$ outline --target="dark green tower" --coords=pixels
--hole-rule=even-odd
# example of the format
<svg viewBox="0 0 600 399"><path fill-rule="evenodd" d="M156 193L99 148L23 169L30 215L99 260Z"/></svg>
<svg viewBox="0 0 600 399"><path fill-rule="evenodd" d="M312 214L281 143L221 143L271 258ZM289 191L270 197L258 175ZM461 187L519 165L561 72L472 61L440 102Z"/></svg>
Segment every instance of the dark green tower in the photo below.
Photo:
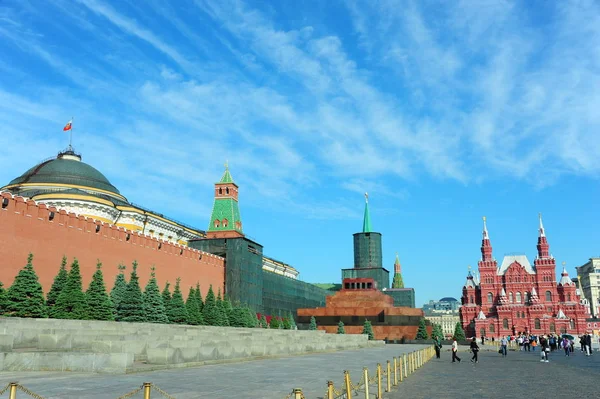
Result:
<svg viewBox="0 0 600 399"><path fill-rule="evenodd" d="M383 268L382 255L381 233L371 231L372 230L368 199L368 194L365 193L365 208L362 232L353 234L354 246L354 269L342 269L342 279L347 278L373 278L377 284L377 288L381 290L389 288L389 271Z"/></svg>

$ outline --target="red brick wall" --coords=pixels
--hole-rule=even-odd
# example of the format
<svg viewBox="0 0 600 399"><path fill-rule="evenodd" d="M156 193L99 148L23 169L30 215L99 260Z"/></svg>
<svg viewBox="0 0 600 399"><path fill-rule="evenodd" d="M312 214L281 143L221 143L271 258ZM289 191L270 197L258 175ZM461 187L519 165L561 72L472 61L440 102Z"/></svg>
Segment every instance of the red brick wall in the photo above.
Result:
<svg viewBox="0 0 600 399"><path fill-rule="evenodd" d="M26 264L28 253L33 253L34 257L33 263L45 293L49 290L58 271L63 255L67 255L69 266L75 256L79 261L85 290L89 286L98 258L103 264L103 272L107 289L111 289L120 264L127 266L126 276L129 277L132 262L137 259L140 284L143 289L150 276L150 268L154 265L156 269L156 277L161 290L168 280L171 284L171 292L177 277L181 277L181 287L185 298L190 286L200 283L202 294L205 296L211 283L216 293L217 288L224 289L225 264L223 258L204 252L175 244L165 242L91 219L57 210L21 197L14 197L8 193L0 193L0 279L6 287L10 286L21 268ZM50 221L50 211L55 213L54 219Z"/></svg>

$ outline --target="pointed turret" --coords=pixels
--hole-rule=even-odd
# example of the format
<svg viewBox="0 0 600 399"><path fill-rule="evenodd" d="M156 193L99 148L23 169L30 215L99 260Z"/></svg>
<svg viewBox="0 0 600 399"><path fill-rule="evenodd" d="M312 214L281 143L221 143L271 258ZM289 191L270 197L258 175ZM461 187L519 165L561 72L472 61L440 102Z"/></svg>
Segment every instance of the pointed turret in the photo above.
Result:
<svg viewBox="0 0 600 399"><path fill-rule="evenodd" d="M559 282L559 285L565 286L568 285L574 285L574 284L570 278L563 263L563 270L561 274L561 278Z"/></svg>
<svg viewBox="0 0 600 399"><path fill-rule="evenodd" d="M469 265L468 269L468 273L467 278L465 285L465 287L469 287L476 288L472 272L471 273L471 268Z"/></svg>
<svg viewBox="0 0 600 399"><path fill-rule="evenodd" d="M549 253L549 244L548 244L542 220L542 216L539 212L539 232L537 248L538 252L538 259L546 259L551 257Z"/></svg>
<svg viewBox="0 0 600 399"><path fill-rule="evenodd" d="M492 248L488 233L486 221L486 217L484 215L483 220L483 236L481 249L482 257L482 261L491 261L493 260L492 255Z"/></svg>
<svg viewBox="0 0 600 399"><path fill-rule="evenodd" d="M508 304L508 300L505 289L503 287L502 289L499 298L498 302L502 305L507 304Z"/></svg>
<svg viewBox="0 0 600 399"><path fill-rule="evenodd" d="M486 317L482 310L480 310L479 315L478 313L477 319L481 320L485 320L486 318Z"/></svg>
<svg viewBox="0 0 600 399"><path fill-rule="evenodd" d="M557 319L567 319L567 317L562 310L563 309L559 309L559 311L557 315Z"/></svg>
<svg viewBox="0 0 600 399"><path fill-rule="evenodd" d="M404 285L401 273L401 265L399 260L398 253L396 253L396 257L394 265L394 275L392 284L392 288L404 288Z"/></svg>
<svg viewBox="0 0 600 399"><path fill-rule="evenodd" d="M372 232L372 228L371 223L368 200L368 193L365 193L365 207L363 225L363 233L368 233Z"/></svg>
<svg viewBox="0 0 600 399"><path fill-rule="evenodd" d="M226 162L224 172L219 182L215 184L215 197L209 227L207 233L207 238L227 238L244 237L238 202L238 185L234 182L229 170L228 165Z"/></svg>

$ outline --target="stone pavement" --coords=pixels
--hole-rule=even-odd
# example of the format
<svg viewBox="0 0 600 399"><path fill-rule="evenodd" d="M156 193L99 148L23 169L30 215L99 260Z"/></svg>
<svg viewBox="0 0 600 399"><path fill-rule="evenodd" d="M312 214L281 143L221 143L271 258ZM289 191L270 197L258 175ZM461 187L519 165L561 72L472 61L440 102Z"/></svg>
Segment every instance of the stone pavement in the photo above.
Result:
<svg viewBox="0 0 600 399"><path fill-rule="evenodd" d="M598 383L600 376L600 352L587 357L577 350L574 356L565 357L563 351L552 352L549 357L550 363L540 363L540 352L526 352L510 351L505 359L498 353L484 351L479 355L480 360L477 365L470 362L471 353L460 351L461 363L451 363L451 354L443 351L441 359L432 359L384 398L394 399L465 398L524 398L529 399L572 398L600 398ZM352 397L363 399L359 395Z"/></svg>
<svg viewBox="0 0 600 399"><path fill-rule="evenodd" d="M110 375L52 372L0 372L0 388L12 381L18 382L32 391L48 399L114 399L138 387L144 382L151 382L177 399L216 398L284 399L294 387L302 388L306 399L322 398L326 391L328 379L334 381L336 389L342 388L344 370L349 370L352 378L359 380L364 366L374 371L378 362L383 365L394 357L426 347L422 345L395 345L391 344L383 347L328 353L317 354L225 364L123 375ZM152 398L159 398L158 393L152 393ZM18 398L27 397L20 392ZM141 398L142 394L137 394L134 398ZM423 368L414 374L420 374Z"/></svg>

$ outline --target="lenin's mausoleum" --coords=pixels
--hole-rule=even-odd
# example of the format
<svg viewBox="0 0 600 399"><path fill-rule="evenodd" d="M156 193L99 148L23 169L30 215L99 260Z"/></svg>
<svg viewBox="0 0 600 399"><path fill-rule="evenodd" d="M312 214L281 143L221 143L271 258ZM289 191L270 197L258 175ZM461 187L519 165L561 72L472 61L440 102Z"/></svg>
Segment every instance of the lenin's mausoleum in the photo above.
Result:
<svg viewBox="0 0 600 399"><path fill-rule="evenodd" d="M555 259L550 253L546 233L540 216L536 258L532 266L525 255L516 255L505 256L500 266L492 255L492 247L484 217L483 237L481 249L482 259L478 262L479 276L476 280L470 270L463 288L462 305L460 312L461 321L467 337L474 336L497 337L526 333L537 335L552 333L577 335L586 332L586 318L589 317L587 307L582 304L582 300L576 292L576 285L572 282L564 268L560 279L557 284Z"/></svg>
<svg viewBox="0 0 600 399"><path fill-rule="evenodd" d="M157 281L161 286L180 278L182 293L199 283L202 292L206 293L209 287L226 294L234 302L239 302L268 317L294 314L301 326L311 316L318 318L319 328L329 331L342 320L350 333L359 332L365 320L371 321L376 339L413 339L423 313L415 307L414 289L403 286L399 261L395 264L392 288L388 271L382 264L381 233L371 231L370 213L366 203L363 231L354 235L354 267L342 269L342 290L332 299L334 292L297 279L298 271L289 265L263 255L263 246L246 236L238 203L238 188L227 166L220 180L215 184L213 207L207 231L192 227L130 202L101 172L83 161L70 145L67 150L32 167L0 189L0 281L8 288L26 262L29 252L34 255L33 264L44 292L48 292L58 271L63 256L79 261L84 287L89 285L98 261L102 262L105 281L109 287L119 272L118 265L129 266L137 260L140 285L145 287L154 266Z"/></svg>

